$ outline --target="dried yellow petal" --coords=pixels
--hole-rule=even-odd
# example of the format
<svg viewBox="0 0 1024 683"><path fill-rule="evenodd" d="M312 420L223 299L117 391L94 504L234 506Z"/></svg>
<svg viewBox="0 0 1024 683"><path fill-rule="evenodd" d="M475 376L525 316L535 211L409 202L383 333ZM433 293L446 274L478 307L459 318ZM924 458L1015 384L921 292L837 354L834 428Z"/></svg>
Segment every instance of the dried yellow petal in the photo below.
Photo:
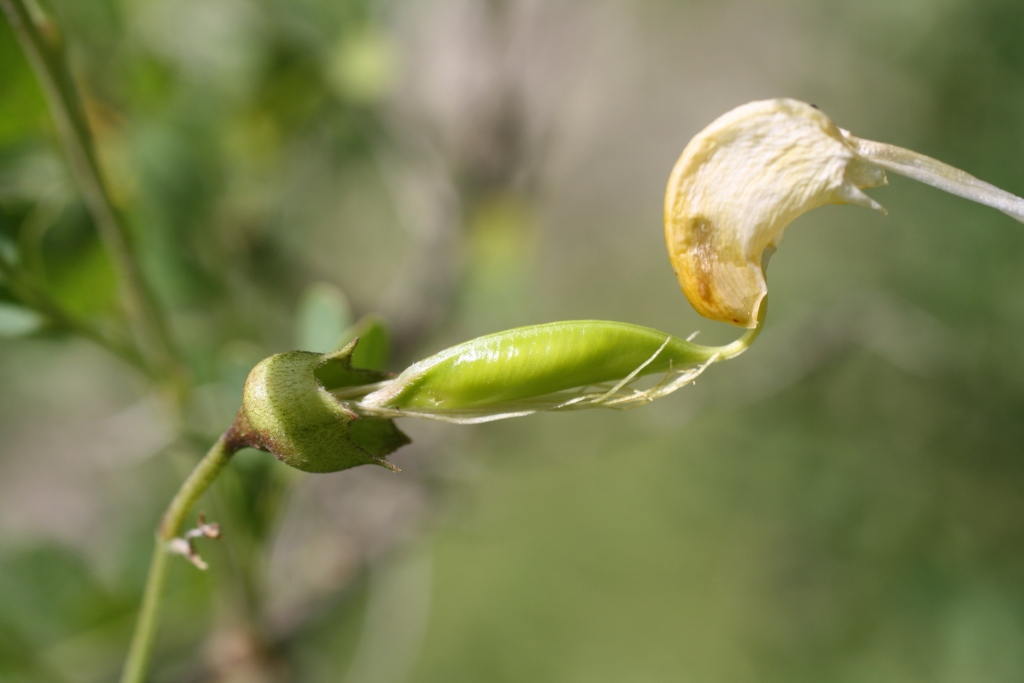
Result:
<svg viewBox="0 0 1024 683"><path fill-rule="evenodd" d="M860 190L886 183L882 169L859 162L855 151L829 117L810 105L790 99L777 99L743 105L720 117L690 141L670 176L665 205L666 240L672 263L683 290L693 306L706 317L750 328L755 327L759 305L767 292L762 261L766 249L777 246L787 225L804 212L829 203L854 203L878 209L882 208Z"/></svg>
<svg viewBox="0 0 1024 683"><path fill-rule="evenodd" d="M686 296L699 313L707 317L749 328L755 327L761 303L767 292L764 270L787 225L803 213L826 204L855 204L884 211L882 207L860 190L886 184L885 170L893 171L1000 210L1024 222L1024 200L933 159L899 147L860 139L839 128L814 106L791 99L776 99L745 104L720 117L691 140L671 173L665 200L665 234L671 262Z"/></svg>

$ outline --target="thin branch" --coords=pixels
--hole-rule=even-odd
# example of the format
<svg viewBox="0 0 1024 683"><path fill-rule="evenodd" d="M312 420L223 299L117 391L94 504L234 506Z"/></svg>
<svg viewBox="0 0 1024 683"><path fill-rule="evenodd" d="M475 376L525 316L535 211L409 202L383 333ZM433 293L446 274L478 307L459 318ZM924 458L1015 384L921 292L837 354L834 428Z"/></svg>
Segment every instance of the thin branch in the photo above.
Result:
<svg viewBox="0 0 1024 683"><path fill-rule="evenodd" d="M197 501L213 482L235 452L253 443L244 418L240 413L233 426L220 437L196 466L172 500L162 518L156 534L155 544L141 607L120 683L144 683L156 634L159 613L168 573L168 557L181 544L174 544L180 534L185 521Z"/></svg>
<svg viewBox="0 0 1024 683"><path fill-rule="evenodd" d="M0 0L0 5L39 81L50 108L73 175L94 221L105 248L110 255L119 278L120 294L132 332L141 355L153 370L176 383L180 383L181 371L165 320L143 278L133 251L129 234L111 201L97 159L86 115L65 58L65 53L55 25L48 21L37 21L23 0Z"/></svg>

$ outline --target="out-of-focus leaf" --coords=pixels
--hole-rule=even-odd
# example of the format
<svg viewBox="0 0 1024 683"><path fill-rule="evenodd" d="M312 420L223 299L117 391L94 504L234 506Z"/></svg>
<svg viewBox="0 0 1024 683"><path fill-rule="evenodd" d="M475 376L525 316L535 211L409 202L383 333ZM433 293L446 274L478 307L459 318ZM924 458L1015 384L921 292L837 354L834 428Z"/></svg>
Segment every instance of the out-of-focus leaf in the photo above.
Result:
<svg viewBox="0 0 1024 683"><path fill-rule="evenodd" d="M339 95L359 104L373 104L386 96L395 84L398 70L396 49L385 33L370 26L343 36L334 53L328 67L328 82Z"/></svg>
<svg viewBox="0 0 1024 683"><path fill-rule="evenodd" d="M218 294L215 275L219 246L208 226L221 171L209 132L186 124L150 120L135 129L125 143L131 150L131 160L125 160L125 171L137 173L139 221L144 229L139 235L139 257L157 294L174 306L192 306L209 307Z"/></svg>
<svg viewBox="0 0 1024 683"><path fill-rule="evenodd" d="M6 154L0 157L0 199L26 203L20 207L20 212L31 212L31 208L40 203L59 208L77 196L77 191L64 160L55 149L20 148L9 148ZM25 216L18 220L12 222L11 235L22 229L19 225ZM14 209L17 204L12 203L8 210Z"/></svg>
<svg viewBox="0 0 1024 683"><path fill-rule="evenodd" d="M54 296L69 309L81 316L88 317L109 312L117 303L117 277L109 258L98 242L92 242L82 248L78 248L60 260L59 265L54 268L50 282Z"/></svg>
<svg viewBox="0 0 1024 683"><path fill-rule="evenodd" d="M0 302L0 338L9 338L18 337L30 334L40 329L45 320L36 312L16 304Z"/></svg>
<svg viewBox="0 0 1024 683"><path fill-rule="evenodd" d="M39 665L53 648L59 648L86 633L101 634L98 630L125 616L125 604L119 596L110 593L98 582L81 556L68 548L52 544L42 544L13 552L0 558L0 631L7 646L12 641L27 647L32 654L23 660L22 666L29 668ZM112 638L121 636L120 631L110 631L111 641L101 638L92 642L91 652L78 661L80 666L103 668L108 655L117 653L120 644ZM0 656L6 653L6 647L1 647ZM53 668L54 662L47 662L47 668Z"/></svg>
<svg viewBox="0 0 1024 683"><path fill-rule="evenodd" d="M365 369L382 371L386 370L391 352L391 333L382 319L374 315L369 315L362 318L344 332L338 344L339 348L358 338L359 342L352 354L351 361L354 367Z"/></svg>
<svg viewBox="0 0 1024 683"><path fill-rule="evenodd" d="M299 349L323 353L336 350L345 344L338 344L351 322L351 313L347 299L342 291L337 287L328 283L317 283L308 287L300 299L296 321L296 344Z"/></svg>
<svg viewBox="0 0 1024 683"><path fill-rule="evenodd" d="M0 233L0 260L10 264L18 263L18 252L16 246L9 240ZM0 285L3 285L7 279L2 271L0 271Z"/></svg>
<svg viewBox="0 0 1024 683"><path fill-rule="evenodd" d="M40 132L41 126L40 112L44 110L45 104L42 99L38 86L34 81L33 75L20 51L12 33L6 29L0 32L0 64L4 64L3 77L0 81L0 106L5 114L0 119L0 144L6 144Z"/></svg>

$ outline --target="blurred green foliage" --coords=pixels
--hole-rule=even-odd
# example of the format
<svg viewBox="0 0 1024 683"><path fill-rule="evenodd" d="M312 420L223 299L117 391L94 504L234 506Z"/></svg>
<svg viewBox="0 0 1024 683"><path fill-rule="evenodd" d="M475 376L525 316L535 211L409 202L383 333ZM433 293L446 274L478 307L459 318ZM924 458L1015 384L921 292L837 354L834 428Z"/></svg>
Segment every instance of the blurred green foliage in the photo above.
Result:
<svg viewBox="0 0 1024 683"><path fill-rule="evenodd" d="M393 332L391 370L475 334L556 319L606 318L728 339L686 309L661 247L661 193L669 167L689 137L720 113L745 101L784 94L813 102L855 134L917 149L1019 194L1024 190L1024 8L1015 0L761 3L517 1L48 0L84 93L104 168L189 367L194 387L185 436L174 433L141 376L65 328L37 322L0 278L0 680L76 682L113 681L127 644L158 515L197 457L234 416L247 370L264 356L300 345L329 346L367 313L380 314ZM696 386L639 411L551 415L476 427L402 423L415 442L396 457L402 476L367 468L337 475L302 475L254 452L240 453L203 506L226 529L223 542L202 544L208 575L176 562L158 643L154 681L832 681L1019 681L1024 676L1024 364L1016 341L1024 331L1024 230L1002 215L898 178L872 194L890 210L887 218L844 206L815 212L795 223L772 264L773 313L763 338L743 358L710 370ZM108 331L123 328L113 271L63 160L44 100L7 24L0 22L0 248L63 306ZM358 334L388 335L367 318Z"/></svg>

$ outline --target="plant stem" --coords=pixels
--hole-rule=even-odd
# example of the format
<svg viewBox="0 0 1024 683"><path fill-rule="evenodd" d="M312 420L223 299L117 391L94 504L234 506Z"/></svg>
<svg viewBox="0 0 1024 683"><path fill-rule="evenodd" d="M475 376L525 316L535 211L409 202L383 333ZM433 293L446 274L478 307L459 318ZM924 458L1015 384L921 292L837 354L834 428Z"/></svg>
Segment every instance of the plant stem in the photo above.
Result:
<svg viewBox="0 0 1024 683"><path fill-rule="evenodd" d="M50 22L37 22L23 0L0 0L0 5L37 77L47 100L74 177L106 250L110 255L119 280L121 297L134 339L145 362L159 375L168 379L180 393L182 385L181 369L163 316L143 278L133 251L128 231L115 210L98 164L86 115L66 61L63 47L56 26Z"/></svg>
<svg viewBox="0 0 1024 683"><path fill-rule="evenodd" d="M160 605L167 576L167 562L169 554L165 547L166 543L158 538L154 547L142 603L121 678L121 683L142 683L145 679L149 664L152 647L155 637Z"/></svg>
<svg viewBox="0 0 1024 683"><path fill-rule="evenodd" d="M768 304L768 299L766 294L760 304L758 311L758 315L755 328L750 329L735 341L720 348L716 361L722 361L731 359L745 352L749 347L758 337L763 329L767 314Z"/></svg>
<svg viewBox="0 0 1024 683"><path fill-rule="evenodd" d="M220 437L196 466L172 500L162 518L156 534L155 545L138 618L120 683L143 683L147 673L158 621L158 617L168 571L168 543L179 535L186 519L198 499L209 487L234 453L247 445L243 432L238 425L245 421L240 418L233 427Z"/></svg>
<svg viewBox="0 0 1024 683"><path fill-rule="evenodd" d="M1024 199L979 179L959 169L917 152L893 145L862 139L846 133L846 137L854 144L858 154L872 163L888 171L897 173L957 196L994 208L1024 223Z"/></svg>

